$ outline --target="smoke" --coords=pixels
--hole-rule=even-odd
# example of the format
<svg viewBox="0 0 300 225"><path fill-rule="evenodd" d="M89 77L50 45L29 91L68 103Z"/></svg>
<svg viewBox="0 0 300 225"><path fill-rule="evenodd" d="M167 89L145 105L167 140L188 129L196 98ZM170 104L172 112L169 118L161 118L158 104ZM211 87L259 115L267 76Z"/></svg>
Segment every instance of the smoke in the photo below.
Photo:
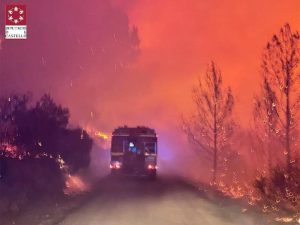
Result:
<svg viewBox="0 0 300 225"><path fill-rule="evenodd" d="M39 95L47 92L63 103L70 107L75 120L83 119L90 115L90 111L103 111L100 107L120 96L120 91L129 90L120 82L115 81L119 79L130 79L130 74L126 72L127 68L138 56L138 46L139 42L137 29L128 26L128 16L119 9L112 7L108 0L92 1L85 5L79 0L70 2L66 0L60 1L41 1L34 0L27 3L28 13L28 39L24 41L3 41L0 53L1 61L1 74L0 78L1 86L1 94L13 91L25 92L29 91ZM6 1L0 5L4 7Z"/></svg>
<svg viewBox="0 0 300 225"><path fill-rule="evenodd" d="M110 173L109 162L110 164L110 149L106 147L104 143L99 143L99 141L93 145L93 147L91 153L91 162L89 168L88 176L90 177L92 181L97 181L97 180L106 176Z"/></svg>
<svg viewBox="0 0 300 225"><path fill-rule="evenodd" d="M298 14L299 4L295 1L291 4L255 1L247 4L233 0L225 3L214 1L201 2L192 0L188 4L184 1L148 1L92 0L87 3L77 0L45 1L31 0L26 3L28 11L28 39L24 41L13 41L1 40L0 61L0 95L6 95L12 92L32 92L36 98L45 93L49 93L57 101L71 110L71 123L85 127L92 127L110 134L114 128L125 124L129 126L145 125L155 129L159 136L159 169L162 173L189 174L192 178L209 176L208 165L199 160L180 129L180 114L187 112L191 109L190 89L196 81L196 77L203 72L208 61L215 58L222 70L225 83L231 85L235 94L239 96L237 100L239 118L246 125L248 121L253 92L258 86L257 82L260 53L263 45L284 22L290 21L292 25L299 26ZM96 173L104 168L97 167L108 162L100 160L108 153L99 146L95 146L92 152L92 167ZM1 9L11 1L5 0L0 3ZM264 17L256 13L262 10L266 13ZM0 10L0 17L4 18L4 10ZM0 26L4 27L4 21L0 19Z"/></svg>

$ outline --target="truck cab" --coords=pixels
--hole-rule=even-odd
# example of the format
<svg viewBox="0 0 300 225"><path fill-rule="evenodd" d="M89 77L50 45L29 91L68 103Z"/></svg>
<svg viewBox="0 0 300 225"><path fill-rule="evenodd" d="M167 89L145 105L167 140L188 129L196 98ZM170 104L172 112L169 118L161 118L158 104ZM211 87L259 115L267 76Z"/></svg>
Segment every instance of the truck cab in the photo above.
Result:
<svg viewBox="0 0 300 225"><path fill-rule="evenodd" d="M110 166L112 174L123 174L128 175L147 176L153 179L157 178L156 177L157 163L157 136L154 129L151 129L147 127L131 127L123 126L125 127L120 127L114 130L112 134L111 149L111 159Z"/></svg>

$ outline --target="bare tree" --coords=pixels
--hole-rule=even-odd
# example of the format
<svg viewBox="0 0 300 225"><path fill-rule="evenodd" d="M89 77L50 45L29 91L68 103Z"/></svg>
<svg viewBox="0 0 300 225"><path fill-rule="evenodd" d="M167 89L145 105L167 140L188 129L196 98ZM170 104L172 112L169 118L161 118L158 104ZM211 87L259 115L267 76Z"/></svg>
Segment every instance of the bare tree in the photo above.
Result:
<svg viewBox="0 0 300 225"><path fill-rule="evenodd" d="M256 140L259 144L260 151L265 154L265 156L267 163L267 167L270 175L273 165L273 155L277 153L274 151L275 147L275 143L276 138L279 134L278 123L278 114L276 106L278 101L275 92L273 91L267 78L263 76L263 83L261 87L261 95L255 96L254 107L254 111L253 113L256 130L255 131L257 139Z"/></svg>
<svg viewBox="0 0 300 225"><path fill-rule="evenodd" d="M284 149L284 154L286 157L286 165L289 172L295 159L294 153L295 149L294 147L299 116L298 111L300 105L299 84L300 80L299 67L300 58L299 45L299 34L296 32L292 32L289 24L285 24L280 30L278 34L273 36L272 40L268 43L264 52L263 57L262 69L276 95L278 102L276 106L276 110L280 126L280 130L282 130Z"/></svg>
<svg viewBox="0 0 300 225"><path fill-rule="evenodd" d="M225 90L222 86L222 76L220 70L218 70L214 62L211 62L205 75L199 78L199 84L193 88L192 92L195 105L195 110L189 118L183 119L183 128L192 143L196 144L197 148L200 152L206 153L210 160L212 160L212 182L215 183L216 181L219 157L219 153L222 152L228 143L228 139L232 132L233 124L232 115L232 111L234 104L234 99L230 88Z"/></svg>

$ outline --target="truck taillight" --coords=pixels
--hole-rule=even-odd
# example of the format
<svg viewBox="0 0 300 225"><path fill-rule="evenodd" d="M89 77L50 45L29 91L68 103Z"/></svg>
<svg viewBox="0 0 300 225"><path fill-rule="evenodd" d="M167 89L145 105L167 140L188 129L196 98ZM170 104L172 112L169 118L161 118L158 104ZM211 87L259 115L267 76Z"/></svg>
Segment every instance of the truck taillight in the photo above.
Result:
<svg viewBox="0 0 300 225"><path fill-rule="evenodd" d="M116 162L111 162L110 167L112 169L120 169L122 166L121 162L115 161Z"/></svg>
<svg viewBox="0 0 300 225"><path fill-rule="evenodd" d="M146 167L150 170L153 170L157 168L155 165L152 165L150 164Z"/></svg>

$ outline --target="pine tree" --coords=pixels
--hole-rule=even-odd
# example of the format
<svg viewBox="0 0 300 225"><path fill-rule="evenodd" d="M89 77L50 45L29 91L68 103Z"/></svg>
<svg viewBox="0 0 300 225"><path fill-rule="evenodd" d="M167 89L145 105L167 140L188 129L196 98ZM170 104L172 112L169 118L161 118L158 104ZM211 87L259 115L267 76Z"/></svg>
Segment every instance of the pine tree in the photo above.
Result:
<svg viewBox="0 0 300 225"><path fill-rule="evenodd" d="M183 129L189 138L191 142L195 144L200 152L206 153L209 158L212 162L212 182L215 183L217 178L218 162L220 159L220 154L228 143L228 139L232 133L233 127L232 112L234 104L234 98L230 88L224 89L222 86L222 76L220 70L218 70L214 62L211 62L204 77L199 77L198 85L194 87L192 91L194 104L195 104L195 110L189 118L183 119Z"/></svg>
<svg viewBox="0 0 300 225"><path fill-rule="evenodd" d="M300 60L299 41L300 37L297 32L292 32L289 24L285 24L280 30L278 34L274 35L270 42L269 41L266 47L263 56L262 68L264 75L267 79L275 93L278 101L276 108L277 115L279 122L279 129L282 131L284 148L284 153L286 162L287 170L290 171L292 165L295 161L295 144L299 115L298 113L300 105L300 98L299 87L300 81L299 66Z"/></svg>

